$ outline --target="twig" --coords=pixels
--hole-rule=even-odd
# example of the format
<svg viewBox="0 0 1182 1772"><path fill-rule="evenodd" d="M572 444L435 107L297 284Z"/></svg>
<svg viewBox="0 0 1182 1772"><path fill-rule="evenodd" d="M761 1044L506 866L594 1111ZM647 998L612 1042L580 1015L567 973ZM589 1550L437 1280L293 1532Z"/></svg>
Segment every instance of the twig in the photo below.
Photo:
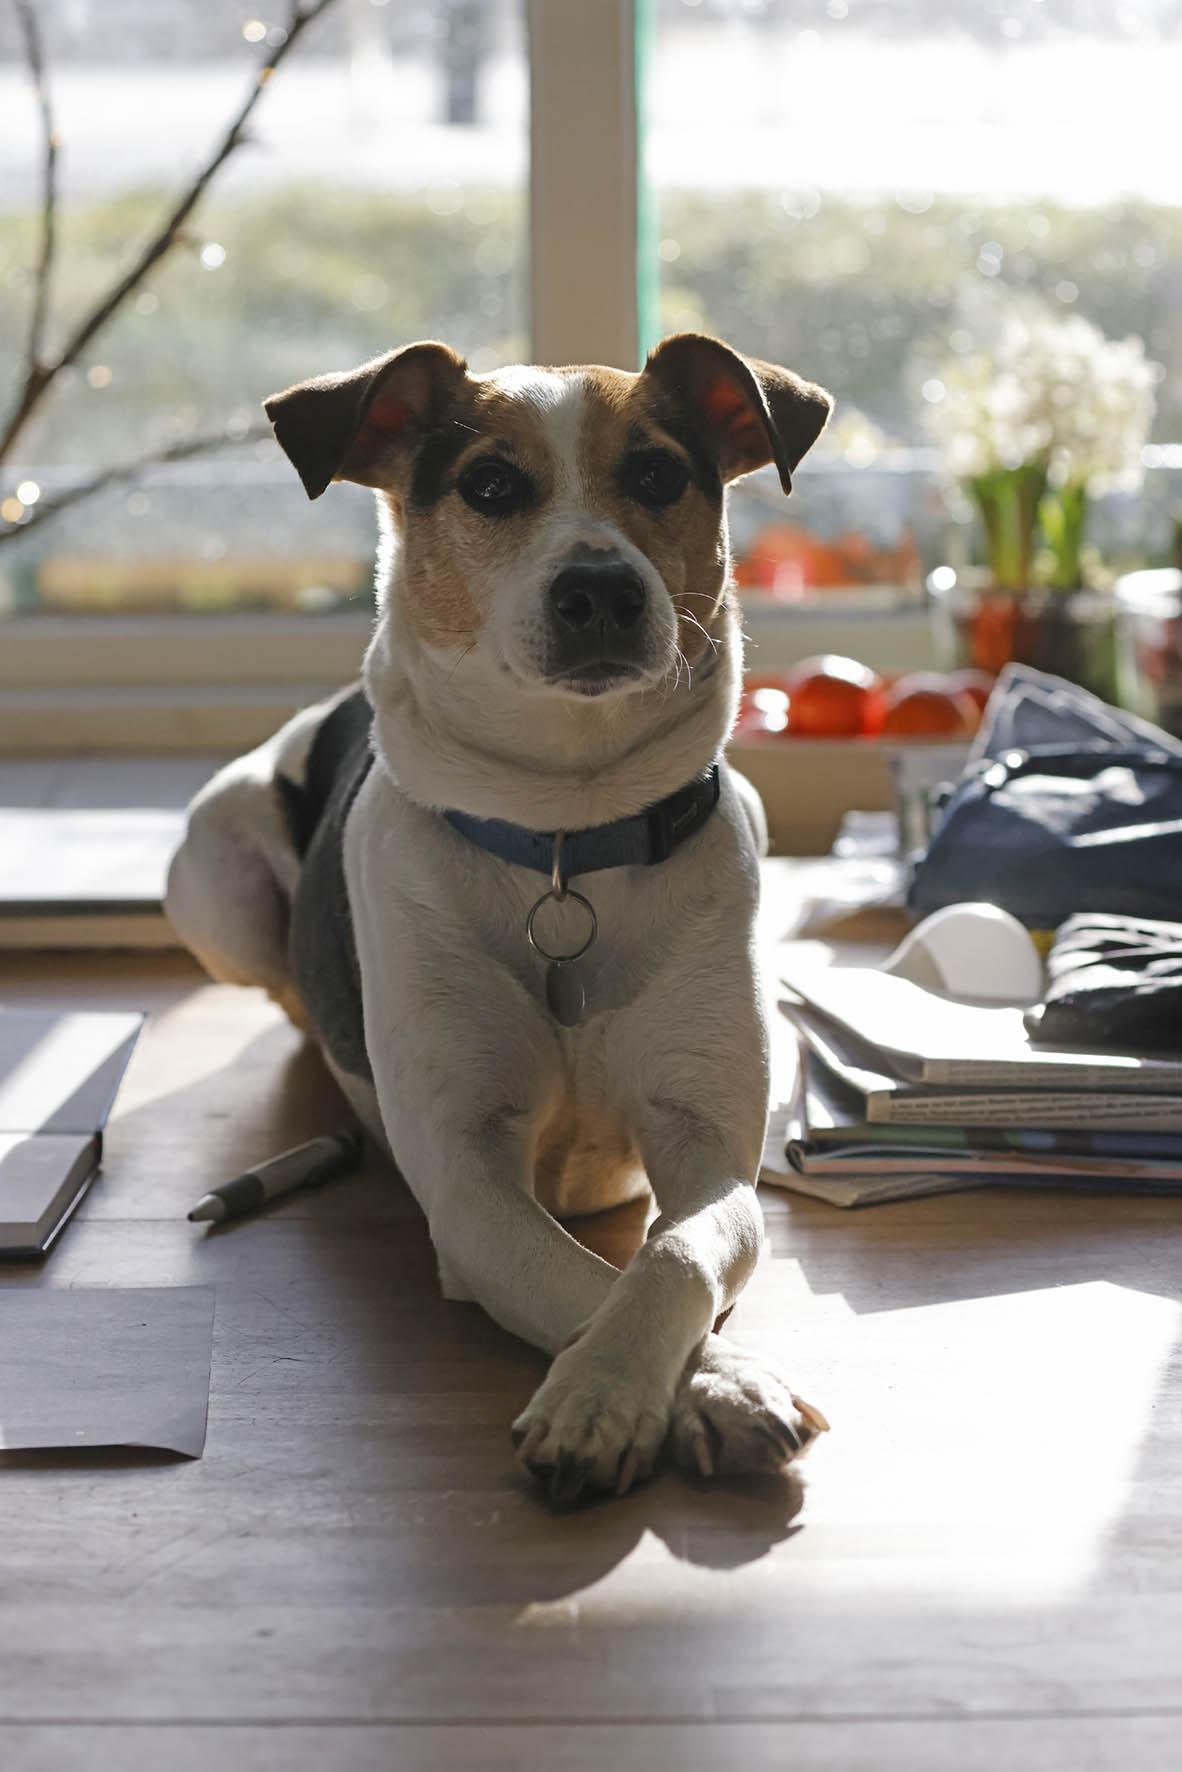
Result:
<svg viewBox="0 0 1182 1772"><path fill-rule="evenodd" d="M229 435L225 430L199 433L178 443L101 471L56 497L37 504L24 519L0 531L0 546L24 536L37 526L114 484L136 479L149 468L216 452L220 448L258 442L272 437L270 426L252 427L239 435Z"/></svg>
<svg viewBox="0 0 1182 1772"><path fill-rule="evenodd" d="M174 246L185 224L213 177L234 150L242 144L244 128L266 84L308 26L336 0L296 0L290 10L285 35L260 67L243 102L207 161L175 202L174 207L126 273L113 284L78 325L53 361L31 363L11 414L0 437L0 462L6 458L44 394L63 369L70 367L159 260ZM14 0L24 17L28 0Z"/></svg>
<svg viewBox="0 0 1182 1772"><path fill-rule="evenodd" d="M26 384L40 372L44 333L49 307L52 273L56 247L58 141L38 19L31 0L14 0L20 30L23 36L26 59L35 94L42 134L42 179L39 253L35 273L34 293L24 359Z"/></svg>

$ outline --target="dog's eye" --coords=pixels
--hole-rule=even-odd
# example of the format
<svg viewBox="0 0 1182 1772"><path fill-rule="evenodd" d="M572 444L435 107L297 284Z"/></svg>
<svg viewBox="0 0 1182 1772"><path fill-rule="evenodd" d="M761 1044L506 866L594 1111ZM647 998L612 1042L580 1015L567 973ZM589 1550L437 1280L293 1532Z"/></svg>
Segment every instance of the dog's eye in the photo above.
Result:
<svg viewBox="0 0 1182 1772"><path fill-rule="evenodd" d="M505 515L519 510L529 501L530 483L521 471L508 462L500 459L489 459L474 463L463 472L458 482L459 494L471 508L485 515Z"/></svg>
<svg viewBox="0 0 1182 1772"><path fill-rule="evenodd" d="M663 450L648 450L631 456L623 463L622 484L626 495L650 507L659 508L676 502L686 489L689 476L684 464L675 456Z"/></svg>

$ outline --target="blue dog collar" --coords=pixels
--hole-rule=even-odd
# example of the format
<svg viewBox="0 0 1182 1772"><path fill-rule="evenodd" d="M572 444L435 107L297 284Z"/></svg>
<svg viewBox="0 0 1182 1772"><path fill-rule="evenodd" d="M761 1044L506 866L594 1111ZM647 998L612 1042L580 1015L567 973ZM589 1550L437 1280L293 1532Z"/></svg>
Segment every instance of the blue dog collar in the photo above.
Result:
<svg viewBox="0 0 1182 1772"><path fill-rule="evenodd" d="M653 865L668 859L680 845L702 828L720 801L720 770L716 762L703 774L645 810L630 817L566 833L536 831L503 820L481 818L456 810L445 810L443 815L454 829L476 845L506 861L550 876L558 864L564 879L596 871L628 865ZM561 837L560 863L555 842Z"/></svg>

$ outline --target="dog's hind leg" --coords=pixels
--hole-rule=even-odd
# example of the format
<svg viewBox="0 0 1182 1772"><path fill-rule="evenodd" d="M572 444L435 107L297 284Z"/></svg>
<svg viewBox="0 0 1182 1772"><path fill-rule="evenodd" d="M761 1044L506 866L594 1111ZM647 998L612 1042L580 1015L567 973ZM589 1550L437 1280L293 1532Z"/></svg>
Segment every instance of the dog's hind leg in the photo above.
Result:
<svg viewBox="0 0 1182 1772"><path fill-rule="evenodd" d="M303 711L263 745L222 768L195 798L189 810L185 837L170 866L165 902L166 913L184 944L216 980L264 987L301 1025L304 1017L290 978L286 954L290 900L298 874L299 858L288 827L280 775L299 783L310 744L326 710L323 706Z"/></svg>
<svg viewBox="0 0 1182 1772"><path fill-rule="evenodd" d="M256 836L259 824L271 819L269 800L279 791L223 778L227 771L213 781L191 809L185 839L171 863L165 901L166 912L178 936L211 976L221 982L261 986L283 1003L290 994L285 952L289 902L264 844Z"/></svg>

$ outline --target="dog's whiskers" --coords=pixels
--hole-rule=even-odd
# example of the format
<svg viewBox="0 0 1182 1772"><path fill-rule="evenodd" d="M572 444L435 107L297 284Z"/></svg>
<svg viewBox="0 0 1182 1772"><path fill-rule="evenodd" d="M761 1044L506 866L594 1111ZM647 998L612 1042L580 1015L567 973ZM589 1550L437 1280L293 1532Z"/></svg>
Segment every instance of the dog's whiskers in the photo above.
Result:
<svg viewBox="0 0 1182 1772"><path fill-rule="evenodd" d="M713 651L717 654L719 647L719 643L708 631L699 619L686 609L680 612L685 619L693 624L702 634Z"/></svg>

